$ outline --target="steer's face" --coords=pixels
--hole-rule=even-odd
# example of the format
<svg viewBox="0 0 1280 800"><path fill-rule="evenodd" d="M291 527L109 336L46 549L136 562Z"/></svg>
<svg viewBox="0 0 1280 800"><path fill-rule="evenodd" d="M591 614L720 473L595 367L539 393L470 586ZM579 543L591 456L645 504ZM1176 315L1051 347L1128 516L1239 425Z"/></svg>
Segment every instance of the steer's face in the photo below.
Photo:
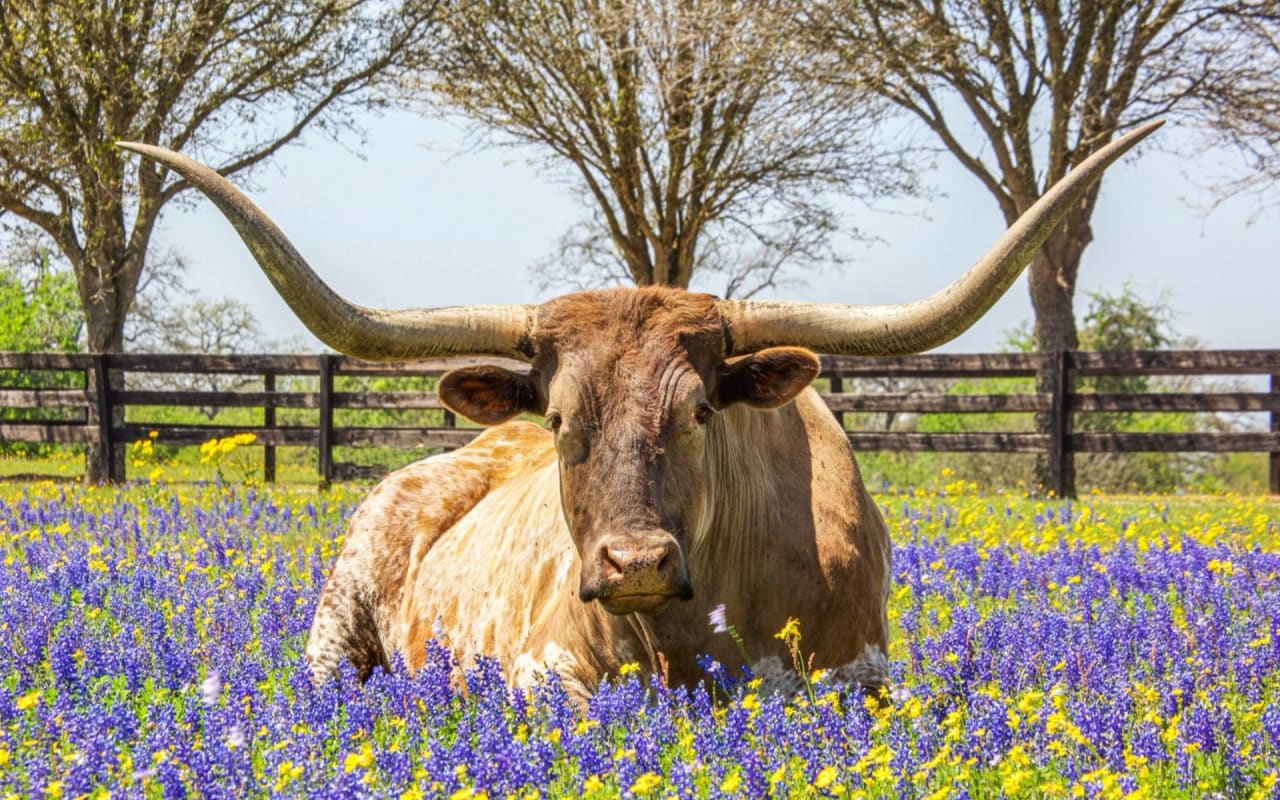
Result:
<svg viewBox="0 0 1280 800"><path fill-rule="evenodd" d="M655 611L674 598L686 600L694 596L686 560L690 538L707 508L706 440L717 433L717 411L736 402L769 409L791 401L816 375L819 363L810 352L794 348L774 348L725 363L725 334L712 297L665 289L593 291L559 298L540 307L535 335L537 357L528 375L488 366L449 372L440 383L440 398L460 413L483 424L495 424L523 411L544 415L558 451L563 511L582 561L580 595L584 601L599 600L606 609L617 614Z"/></svg>

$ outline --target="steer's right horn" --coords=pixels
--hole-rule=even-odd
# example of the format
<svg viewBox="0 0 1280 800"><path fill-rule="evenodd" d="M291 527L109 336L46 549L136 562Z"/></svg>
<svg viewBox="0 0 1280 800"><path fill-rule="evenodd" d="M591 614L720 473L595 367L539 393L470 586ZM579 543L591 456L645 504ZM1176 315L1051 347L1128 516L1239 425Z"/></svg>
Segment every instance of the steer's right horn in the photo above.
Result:
<svg viewBox="0 0 1280 800"><path fill-rule="evenodd" d="M159 162L174 170L207 196L227 217L279 294L314 335L337 351L366 360L385 361L464 355L490 355L529 361L533 357L531 339L535 307L523 305L446 307L429 309L383 310L366 308L346 301L321 280L270 218L230 182L213 169L173 151L161 147L121 141L118 145Z"/></svg>
<svg viewBox="0 0 1280 800"><path fill-rule="evenodd" d="M1008 229L981 259L950 285L921 300L891 305L851 305L824 303L748 300L724 300L718 304L726 325L731 354L738 355L777 345L799 346L829 354L883 356L917 353L945 343L964 332L1004 294L1060 220L1080 200L1107 167L1163 123L1151 121L1102 147L1053 186Z"/></svg>

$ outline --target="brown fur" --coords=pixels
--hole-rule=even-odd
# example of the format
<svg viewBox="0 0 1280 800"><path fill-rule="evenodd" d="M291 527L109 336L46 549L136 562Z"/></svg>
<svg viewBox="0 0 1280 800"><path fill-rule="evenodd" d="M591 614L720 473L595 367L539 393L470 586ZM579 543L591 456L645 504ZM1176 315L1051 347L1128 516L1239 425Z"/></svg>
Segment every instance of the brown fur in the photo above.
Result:
<svg viewBox="0 0 1280 800"><path fill-rule="evenodd" d="M733 668L741 660L731 640L708 627L707 612L723 603L753 662L787 655L773 635L793 616L801 622L803 648L818 668L876 661L876 669L852 669L863 683L882 683L890 547L886 528L864 487L843 432L815 391L803 389L817 365L805 352L781 348L726 366L723 326L711 297L666 289L596 291L558 298L541 307L534 335L536 354L530 376L486 374L483 387L469 374L452 381L460 405L473 400L494 419L495 397L523 398L509 412L534 411L562 420L554 434L524 421L492 427L464 449L413 464L383 480L352 518L346 544L323 591L306 652L317 675L324 676L346 657L364 674L399 650L413 669L425 659L424 642L439 631L464 661L484 653L498 657L518 685L554 669L580 698L629 661L683 684L702 679L694 657L704 652Z"/></svg>

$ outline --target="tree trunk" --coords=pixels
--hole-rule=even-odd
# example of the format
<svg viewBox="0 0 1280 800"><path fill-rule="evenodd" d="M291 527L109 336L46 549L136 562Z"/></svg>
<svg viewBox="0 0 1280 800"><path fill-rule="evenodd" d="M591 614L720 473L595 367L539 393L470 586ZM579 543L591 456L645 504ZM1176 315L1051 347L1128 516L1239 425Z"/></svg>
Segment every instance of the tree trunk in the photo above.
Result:
<svg viewBox="0 0 1280 800"><path fill-rule="evenodd" d="M1037 352L1047 354L1078 349L1079 344L1074 309L1074 297L1081 258L1093 235L1087 220L1072 214L1047 241L1031 262L1028 278L1029 290L1035 315L1034 334ZM1051 358L1037 375L1037 391L1043 394L1052 391L1055 379L1053 362ZM1040 486L1050 487L1051 467L1047 455L1041 455L1036 458L1035 477ZM1076 495L1074 461L1068 456L1063 470L1063 496ZM1049 434L1052 430L1052 415L1036 414L1036 433Z"/></svg>
<svg viewBox="0 0 1280 800"><path fill-rule="evenodd" d="M92 353L119 353L123 351L123 331L126 317L135 295L139 271L131 262L125 265L109 267L100 270L86 264L77 270L85 316L88 351ZM112 475L123 478L125 474L125 449L117 443L109 455L109 463L98 446L87 446L85 453L85 482L96 484L108 483ZM112 388L122 388L123 375L117 371L108 372L108 387L92 386L93 391L108 391ZM124 409L112 405L112 425L122 425L124 421ZM96 407L90 406L90 424L98 424Z"/></svg>

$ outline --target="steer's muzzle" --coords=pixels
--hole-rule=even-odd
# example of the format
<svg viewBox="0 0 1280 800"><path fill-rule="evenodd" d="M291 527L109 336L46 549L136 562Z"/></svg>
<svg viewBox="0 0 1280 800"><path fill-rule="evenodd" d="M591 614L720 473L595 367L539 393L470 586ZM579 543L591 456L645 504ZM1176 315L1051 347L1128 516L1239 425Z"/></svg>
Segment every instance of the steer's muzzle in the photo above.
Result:
<svg viewBox="0 0 1280 800"><path fill-rule="evenodd" d="M665 530L609 534L601 537L593 552L584 560L580 596L584 602L598 599L606 610L615 614L656 611L673 598L689 600L693 594L682 550L673 536Z"/></svg>

